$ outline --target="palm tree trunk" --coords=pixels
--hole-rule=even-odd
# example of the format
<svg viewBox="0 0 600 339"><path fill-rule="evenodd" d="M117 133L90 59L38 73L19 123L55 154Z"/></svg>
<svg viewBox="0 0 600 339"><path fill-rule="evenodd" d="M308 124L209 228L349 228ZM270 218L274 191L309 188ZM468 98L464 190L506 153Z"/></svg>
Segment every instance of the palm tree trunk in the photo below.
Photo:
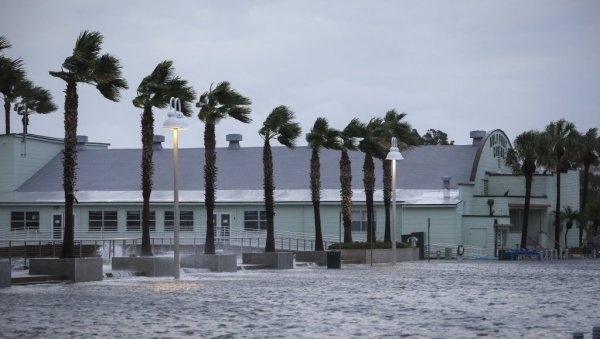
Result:
<svg viewBox="0 0 600 339"><path fill-rule="evenodd" d="M391 207L392 192L391 181L391 161L382 160L383 176L383 194L385 210L385 227L384 242L391 243L391 215L390 217Z"/></svg>
<svg viewBox="0 0 600 339"><path fill-rule="evenodd" d="M205 180L205 197L206 219L206 226L205 254L215 254L215 230L213 218L215 204L216 184L216 175L217 171L216 164L216 147L215 124L207 122L205 125L204 141L205 149L205 166L204 170Z"/></svg>
<svg viewBox="0 0 600 339"><path fill-rule="evenodd" d="M263 149L263 164L264 176L263 181L265 206L267 222L267 235L265 248L265 252L275 252L274 227L274 192L273 163L271 147L268 138L265 138Z"/></svg>
<svg viewBox="0 0 600 339"><path fill-rule="evenodd" d="M524 212L522 229L521 244L521 248L527 248L528 230L529 212L530 208L530 204L532 184L533 177L532 174L525 174L525 195Z"/></svg>
<svg viewBox="0 0 600 339"><path fill-rule="evenodd" d="M591 163L587 162L584 165L584 172L583 185L581 203L580 211L585 211L586 201L587 203L588 188L589 172L590 164ZM579 241L578 243L580 248L582 247L583 237L583 228L580 222L579 225Z"/></svg>
<svg viewBox="0 0 600 339"><path fill-rule="evenodd" d="M323 251L323 242L321 225L320 212L320 189L321 185L320 178L320 162L318 150L315 148L313 148L311 157L310 174L311 198L313 207L315 227L315 251Z"/></svg>
<svg viewBox="0 0 600 339"><path fill-rule="evenodd" d="M76 84L73 80L67 83L65 99L65 117L64 121L65 135L63 157L63 185L65 197L65 225L62 250L60 256L62 258L70 258L74 257L73 247L74 243L74 207L76 178L77 152L76 146L77 142L77 133L78 115L77 111L78 105L78 98Z"/></svg>
<svg viewBox="0 0 600 339"><path fill-rule="evenodd" d="M5 130L7 135L10 134L10 111L11 105L9 101L5 95L4 97L4 101L5 119Z"/></svg>
<svg viewBox="0 0 600 339"><path fill-rule="evenodd" d="M340 166L341 201L342 218L344 230L344 243L352 243L352 190L351 185L352 185L351 162L349 158L348 152L343 150L341 153Z"/></svg>
<svg viewBox="0 0 600 339"><path fill-rule="evenodd" d="M561 174L560 165L557 165L556 176L556 201L555 224L555 249L560 251L560 211L561 205L560 207L561 183ZM560 164L560 161L557 162Z"/></svg>
<svg viewBox="0 0 600 339"><path fill-rule="evenodd" d="M374 203L373 199L375 183L374 165L372 155L369 153L365 153L365 156L363 168L363 173L364 175L363 180L366 198L367 216L367 242L376 242L374 219L373 221Z"/></svg>
<svg viewBox="0 0 600 339"><path fill-rule="evenodd" d="M142 237L141 256L153 256L150 237L150 199L153 183L153 149L154 127L154 119L151 106L146 106L143 111L141 124L142 130L142 187L143 202L142 219Z"/></svg>

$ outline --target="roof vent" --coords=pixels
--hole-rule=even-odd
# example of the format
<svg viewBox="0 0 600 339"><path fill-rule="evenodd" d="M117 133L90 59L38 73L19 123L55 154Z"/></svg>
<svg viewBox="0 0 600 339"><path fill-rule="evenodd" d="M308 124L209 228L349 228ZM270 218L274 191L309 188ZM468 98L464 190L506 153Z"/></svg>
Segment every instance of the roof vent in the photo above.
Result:
<svg viewBox="0 0 600 339"><path fill-rule="evenodd" d="M478 130L474 131L471 131L470 133L470 137L473 139L472 144L474 146L479 146L486 135L487 134L486 131Z"/></svg>
<svg viewBox="0 0 600 339"><path fill-rule="evenodd" d="M154 135L153 138L153 150L157 151L158 150L162 150L163 148L161 143L165 141L165 137L162 135Z"/></svg>
<svg viewBox="0 0 600 339"><path fill-rule="evenodd" d="M79 150L85 150L88 141L88 137L84 135L77 135L76 139L77 139L76 149Z"/></svg>
<svg viewBox="0 0 600 339"><path fill-rule="evenodd" d="M229 143L228 148L230 150L234 150L239 149L241 148L240 143L241 140L242 142L242 135L240 134L229 134L227 135L226 136L226 141L230 142Z"/></svg>
<svg viewBox="0 0 600 339"><path fill-rule="evenodd" d="M444 194L444 198L446 199L450 197L450 183L451 177L449 176L442 176Z"/></svg>

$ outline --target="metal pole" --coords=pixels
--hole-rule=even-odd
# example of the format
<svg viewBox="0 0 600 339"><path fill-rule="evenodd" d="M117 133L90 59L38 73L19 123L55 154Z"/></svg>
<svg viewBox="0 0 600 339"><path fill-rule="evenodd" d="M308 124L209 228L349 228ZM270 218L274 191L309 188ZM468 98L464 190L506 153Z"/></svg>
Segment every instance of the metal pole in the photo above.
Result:
<svg viewBox="0 0 600 339"><path fill-rule="evenodd" d="M427 227L428 231L427 230L428 247L428 262L430 262L430 255L431 251L430 242L430 218L428 218L428 223Z"/></svg>
<svg viewBox="0 0 600 339"><path fill-rule="evenodd" d="M392 264L395 265L396 263L396 238L395 234L396 222L396 160L392 160L392 220L391 231L392 253Z"/></svg>
<svg viewBox="0 0 600 339"><path fill-rule="evenodd" d="M178 129L174 128L173 131L173 158L174 180L174 278L179 280L180 276L180 264L179 241L179 235L180 219L179 208L178 185Z"/></svg>

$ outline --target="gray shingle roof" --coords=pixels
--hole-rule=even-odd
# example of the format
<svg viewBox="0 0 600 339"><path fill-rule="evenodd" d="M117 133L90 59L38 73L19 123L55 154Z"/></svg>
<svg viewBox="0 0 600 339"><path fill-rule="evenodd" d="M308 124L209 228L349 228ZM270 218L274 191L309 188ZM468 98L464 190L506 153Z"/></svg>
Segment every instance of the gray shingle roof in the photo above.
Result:
<svg viewBox="0 0 600 339"><path fill-rule="evenodd" d="M442 176L452 176L451 188L456 189L458 183L467 183L477 148L471 145L461 146L443 146L438 145L416 147L403 152L404 159L397 164L397 186L401 189L442 189ZM78 152L77 189L81 191L140 191L141 149L87 149ZM237 150L217 148L217 165L218 169L217 190L262 190L262 147L243 147ZM309 167L311 151L308 147L301 147L291 150L284 147L273 147L275 182L276 189L309 189ZM199 148L179 149L180 190L204 190L203 170L204 162L204 148ZM62 191L62 154L59 154L16 190L23 192L39 192ZM173 185L172 158L172 149L154 151L154 190L171 190ZM323 189L339 189L339 151L322 150L320 155L321 163L321 180ZM362 152L349 152L352 163L353 189L362 188L362 168L364 156ZM381 189L381 162L376 159L376 187Z"/></svg>

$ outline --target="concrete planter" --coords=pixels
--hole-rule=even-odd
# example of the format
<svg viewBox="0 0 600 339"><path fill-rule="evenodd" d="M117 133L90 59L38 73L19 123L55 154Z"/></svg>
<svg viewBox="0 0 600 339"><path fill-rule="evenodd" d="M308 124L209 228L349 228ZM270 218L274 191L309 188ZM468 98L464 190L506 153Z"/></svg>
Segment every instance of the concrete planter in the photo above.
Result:
<svg viewBox="0 0 600 339"><path fill-rule="evenodd" d="M237 272L237 254L218 254L213 255L203 254L198 254L196 255L185 255L181 257L181 267L196 268L205 268L209 269L213 272Z"/></svg>
<svg viewBox="0 0 600 339"><path fill-rule="evenodd" d="M123 270L137 272L142 272L144 275L152 277L167 276L174 276L175 269L174 264L174 259L171 257L113 257L112 262L112 270Z"/></svg>
<svg viewBox="0 0 600 339"><path fill-rule="evenodd" d="M11 286L11 275L12 271L11 264L9 260L0 260L0 288L5 287L7 287Z"/></svg>
<svg viewBox="0 0 600 339"><path fill-rule="evenodd" d="M243 264L260 265L273 269L293 269L294 265L294 252L264 252L262 253L243 253L242 256Z"/></svg>
<svg viewBox="0 0 600 339"><path fill-rule="evenodd" d="M315 263L320 266L326 266L327 264L327 252L325 251L298 251L300 252L296 252L295 257L296 262L311 262Z"/></svg>
<svg viewBox="0 0 600 339"><path fill-rule="evenodd" d="M102 257L85 257L83 258L31 258L29 264L29 275L51 275L64 276L69 280L76 282L97 281L101 281L103 278L102 263Z"/></svg>
<svg viewBox="0 0 600 339"><path fill-rule="evenodd" d="M342 255L341 257L342 261L349 261L364 264L371 263L371 251L372 253L373 263L387 263L392 262L392 249L373 249L372 251L369 249L358 249L354 250L342 249ZM414 261L419 260L419 248L396 248L396 261Z"/></svg>

